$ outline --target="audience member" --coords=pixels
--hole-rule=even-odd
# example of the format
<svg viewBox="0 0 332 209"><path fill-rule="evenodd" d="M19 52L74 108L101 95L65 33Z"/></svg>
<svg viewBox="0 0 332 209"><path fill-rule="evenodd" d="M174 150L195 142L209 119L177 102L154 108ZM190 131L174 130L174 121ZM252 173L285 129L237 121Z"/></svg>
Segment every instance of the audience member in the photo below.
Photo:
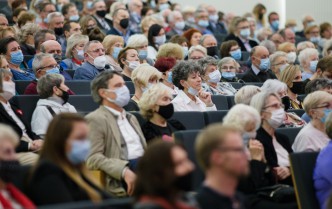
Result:
<svg viewBox="0 0 332 209"><path fill-rule="evenodd" d="M302 78L303 81L307 79L309 79L316 73L317 65L319 58L319 54L317 50L315 49L308 48L303 50L299 53L299 62L302 69L303 69Z"/></svg>
<svg viewBox="0 0 332 209"><path fill-rule="evenodd" d="M303 29L304 30L296 32L296 35L304 38L305 36L304 31L305 33L306 28L311 26L314 25L315 25L315 21L313 17L309 15L307 15L302 19Z"/></svg>
<svg viewBox="0 0 332 209"><path fill-rule="evenodd" d="M231 41L226 41L221 44L220 51L220 58L231 57L235 59L236 61L240 61L242 57L241 49L240 48L237 42L233 40L229 40Z"/></svg>
<svg viewBox="0 0 332 209"><path fill-rule="evenodd" d="M111 28L107 33L109 35L115 35L120 36L125 40L123 41L127 42L130 36L134 34L134 32L130 30L129 25L129 14L128 10L119 8L121 9L119 9L114 11L113 16L113 24Z"/></svg>
<svg viewBox="0 0 332 209"><path fill-rule="evenodd" d="M64 16L59 12L52 12L54 13L50 13L47 17L48 27L49 30L55 31L54 32L56 36L56 40L61 46L63 54L65 54L66 49L66 39L64 35L64 29L63 31L64 21Z"/></svg>
<svg viewBox="0 0 332 209"><path fill-rule="evenodd" d="M297 61L296 48L294 44L289 42L285 42L281 44L280 44L278 48L278 51L281 51L287 53L287 63L289 64L293 64Z"/></svg>
<svg viewBox="0 0 332 209"><path fill-rule="evenodd" d="M177 95L179 91L179 90L173 83L172 79L173 67L174 67L176 63L176 59L171 57L161 57L157 59L154 65L154 66L158 71L162 73L162 78L161 76L162 81L161 81L168 89L171 93L173 95Z"/></svg>
<svg viewBox="0 0 332 209"><path fill-rule="evenodd" d="M147 49L148 53L148 56L146 56L154 61L156 60L156 58L158 51L159 47L165 43L166 42L166 38L165 31L162 26L157 24L153 24L149 29L148 36L148 41L149 45Z"/></svg>
<svg viewBox="0 0 332 209"><path fill-rule="evenodd" d="M123 69L122 74L124 81L132 81L132 71L138 67L140 66L139 57L139 55L136 49L131 47L126 47L121 50L118 56L118 62L121 68Z"/></svg>
<svg viewBox="0 0 332 209"><path fill-rule="evenodd" d="M67 42L66 55L66 59L62 60L61 63L65 70L76 70L80 67L81 67L84 62L84 46L88 43L89 39L88 36L79 34L73 34L68 38Z"/></svg>
<svg viewBox="0 0 332 209"><path fill-rule="evenodd" d="M127 42L127 47L131 47L136 49L137 50L140 62L140 63L144 63L146 62L151 65L153 65L154 61L149 58L148 57L148 40L146 36L142 34L135 34L131 36L130 37Z"/></svg>
<svg viewBox="0 0 332 209"><path fill-rule="evenodd" d="M217 67L221 74L221 81L225 83L226 85L226 82L235 82L244 83L244 81L238 78L237 79L236 73L239 72L239 64L231 57L225 57L220 60L219 59L218 65ZM233 93L235 93L234 91Z"/></svg>
<svg viewBox="0 0 332 209"><path fill-rule="evenodd" d="M184 32L182 35L184 37L188 40L188 47L199 45L199 42L202 36L202 33L198 30L193 28L191 29L190 29Z"/></svg>
<svg viewBox="0 0 332 209"><path fill-rule="evenodd" d="M109 67L113 70L115 70L121 72L122 70L122 69L118 63L118 57L120 52L123 48L125 43L124 42L123 38L121 36L113 35L107 35L104 39L102 43L105 49L105 51L106 63L111 66Z"/></svg>
<svg viewBox="0 0 332 209"><path fill-rule="evenodd" d="M199 30L203 35L208 34L213 34L212 31L206 28L209 26L209 16L207 10L203 8L197 8L197 9L194 14L195 20L195 28Z"/></svg>
<svg viewBox="0 0 332 209"><path fill-rule="evenodd" d="M235 104L244 104L249 105L251 100L253 96L262 91L260 89L258 86L252 85L246 85L242 87L235 93L235 95L234 100Z"/></svg>
<svg viewBox="0 0 332 209"><path fill-rule="evenodd" d="M312 43L313 43L316 49L319 49L319 44L318 46L320 39L319 27L317 25L313 25L308 27L307 27L304 32L305 38Z"/></svg>
<svg viewBox="0 0 332 209"><path fill-rule="evenodd" d="M19 39L20 45L23 55L27 56L34 56L36 53L35 46L35 42L34 37L37 32L39 29L38 25L33 23L28 23L21 28L21 32L17 35L19 35ZM25 61L28 61L26 58Z"/></svg>
<svg viewBox="0 0 332 209"><path fill-rule="evenodd" d="M207 56L207 51L205 47L204 49L204 47L200 45L198 45L190 47L189 51L188 52L188 59L191 60L198 60L203 58Z"/></svg>
<svg viewBox="0 0 332 209"><path fill-rule="evenodd" d="M111 30L112 26L112 22L109 20L105 18L107 12L106 9L106 5L104 0L94 0L92 6L93 10L93 18L95 19L95 23L97 23L98 28L100 28L106 35L107 31Z"/></svg>
<svg viewBox="0 0 332 209"><path fill-rule="evenodd" d="M287 55L286 53L281 51L277 51L276 53L270 55L269 59L270 59L271 66L271 70L278 79L280 78L280 73L285 70L285 69L289 64L287 60Z"/></svg>
<svg viewBox="0 0 332 209"><path fill-rule="evenodd" d="M129 23L130 27L130 30L134 32L135 33L141 33L140 23L141 23L142 18L142 14L143 4L141 0L132 0L128 2L128 8L130 15ZM123 5L124 7L125 9L125 5ZM118 9L117 7L115 10Z"/></svg>
<svg viewBox="0 0 332 209"><path fill-rule="evenodd" d="M167 40L171 39L174 35L182 35L184 32L185 31L189 29L189 25L188 27L185 22L181 13L182 12L176 11L172 11L168 16L167 18L170 29L171 30L167 32L166 35Z"/></svg>

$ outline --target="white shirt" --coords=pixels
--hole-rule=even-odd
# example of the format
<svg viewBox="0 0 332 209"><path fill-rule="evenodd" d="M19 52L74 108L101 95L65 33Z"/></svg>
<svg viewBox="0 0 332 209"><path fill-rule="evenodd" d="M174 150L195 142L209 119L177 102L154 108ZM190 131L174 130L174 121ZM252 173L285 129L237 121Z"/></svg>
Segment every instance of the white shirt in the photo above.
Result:
<svg viewBox="0 0 332 209"><path fill-rule="evenodd" d="M301 130L296 137L294 142L292 148L295 152L302 152L307 151L314 152L318 152L322 149L328 144L330 140L328 136L323 132L322 132L314 127L311 122L301 129Z"/></svg>
<svg viewBox="0 0 332 209"><path fill-rule="evenodd" d="M238 38L241 40L245 47L248 52L251 52L252 48L249 43L249 39L247 40L243 39L240 37Z"/></svg>
<svg viewBox="0 0 332 209"><path fill-rule="evenodd" d="M147 51L148 53L147 58L152 59L154 62L156 59L157 53L159 53L155 50L156 49L151 46L148 46Z"/></svg>
<svg viewBox="0 0 332 209"><path fill-rule="evenodd" d="M288 167L290 166L289 159L289 154L285 148L277 141L275 137L273 137L272 141L276 152L278 161L278 165L282 167Z"/></svg>
<svg viewBox="0 0 332 209"><path fill-rule="evenodd" d="M121 113L109 107L105 106L103 106L115 115L117 116L117 123L119 127L121 133L126 143L127 148L128 152L128 160L136 159L142 156L144 152L144 150L142 144L141 144L139 135L136 132L127 119L125 110Z"/></svg>
<svg viewBox="0 0 332 209"><path fill-rule="evenodd" d="M0 192L3 197L8 201L10 202L12 207L15 209L22 209L23 207L17 202L15 198L13 198L11 194L6 190L1 190ZM0 204L0 209L7 209L3 207L1 203Z"/></svg>
<svg viewBox="0 0 332 209"><path fill-rule="evenodd" d="M179 91L178 87L174 86L174 89L173 89L168 86L164 84L163 84L171 93L172 95L176 95L180 92Z"/></svg>
<svg viewBox="0 0 332 209"><path fill-rule="evenodd" d="M260 71L255 65L252 65L251 67L252 69L256 76L257 75L258 75Z"/></svg>
<svg viewBox="0 0 332 209"><path fill-rule="evenodd" d="M173 100L172 102L174 106L174 110L177 111L202 111L200 112L207 111L216 111L217 109L215 105L214 105L211 107L207 107L205 103L202 101L196 96L196 101L191 100L181 89L178 94Z"/></svg>

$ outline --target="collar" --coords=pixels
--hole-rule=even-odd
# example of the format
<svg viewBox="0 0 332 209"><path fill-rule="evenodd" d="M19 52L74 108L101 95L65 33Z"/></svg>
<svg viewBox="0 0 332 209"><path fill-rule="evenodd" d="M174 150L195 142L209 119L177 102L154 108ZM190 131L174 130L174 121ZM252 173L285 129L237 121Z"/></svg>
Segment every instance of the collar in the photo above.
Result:
<svg viewBox="0 0 332 209"><path fill-rule="evenodd" d="M72 60L73 62L79 65L82 65L82 61L79 60L74 58L73 56Z"/></svg>
<svg viewBox="0 0 332 209"><path fill-rule="evenodd" d="M123 35L125 34L120 31L115 27L113 27L115 31L116 30L121 36L125 36ZM128 34L128 30L126 30L126 36Z"/></svg>
<svg viewBox="0 0 332 209"><path fill-rule="evenodd" d="M126 119L126 110L125 112L124 108L122 112L120 112L112 108L105 105L103 106L118 118L124 119L125 117Z"/></svg>
<svg viewBox="0 0 332 209"><path fill-rule="evenodd" d="M62 98L56 96L52 96L46 99L49 100L61 105L62 106L64 102Z"/></svg>
<svg viewBox="0 0 332 209"><path fill-rule="evenodd" d="M258 75L260 71L256 66L252 64L252 66L251 67L255 75Z"/></svg>
<svg viewBox="0 0 332 209"><path fill-rule="evenodd" d="M249 43L249 39L245 40L247 39L244 39L240 36L237 37L241 40L241 42L245 43Z"/></svg>
<svg viewBox="0 0 332 209"><path fill-rule="evenodd" d="M194 102L196 104L200 103L198 102L198 98L196 96L196 101L194 101L189 97L187 95L183 90L180 90L179 93L181 97L182 99L183 97L183 99L185 103L185 104L189 104L190 102Z"/></svg>
<svg viewBox="0 0 332 209"><path fill-rule="evenodd" d="M7 100L7 103L5 103L2 101L0 101L0 102L4 107L11 108L11 106L9 102Z"/></svg>

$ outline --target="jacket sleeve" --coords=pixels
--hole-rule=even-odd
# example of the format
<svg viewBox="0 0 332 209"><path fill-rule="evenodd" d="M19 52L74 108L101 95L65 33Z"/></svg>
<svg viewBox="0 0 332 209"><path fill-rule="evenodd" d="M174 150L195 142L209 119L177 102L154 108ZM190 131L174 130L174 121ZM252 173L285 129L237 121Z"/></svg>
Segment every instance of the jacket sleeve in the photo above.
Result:
<svg viewBox="0 0 332 209"><path fill-rule="evenodd" d="M93 75L92 72L91 72L87 69L81 67L77 69L74 74L74 78L72 79L77 80L91 80L93 79Z"/></svg>

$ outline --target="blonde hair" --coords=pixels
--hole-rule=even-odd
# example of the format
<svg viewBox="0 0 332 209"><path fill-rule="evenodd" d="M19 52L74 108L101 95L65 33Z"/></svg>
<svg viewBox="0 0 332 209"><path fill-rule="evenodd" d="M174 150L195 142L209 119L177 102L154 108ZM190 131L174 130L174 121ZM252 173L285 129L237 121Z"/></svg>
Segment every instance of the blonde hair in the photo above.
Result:
<svg viewBox="0 0 332 209"><path fill-rule="evenodd" d="M154 113L153 108L158 100L165 95L170 96L168 97L172 98L172 96L171 92L164 84L160 83L154 85L145 92L143 94L138 103L142 116L148 120L152 117Z"/></svg>
<svg viewBox="0 0 332 209"><path fill-rule="evenodd" d="M35 33L39 30L39 26L37 24L33 23L29 23L25 24L21 29L21 31L18 35L18 38L20 42L20 43L24 43L27 39L30 34L32 34L34 36Z"/></svg>
<svg viewBox="0 0 332 209"><path fill-rule="evenodd" d="M142 19L141 24L141 29L143 34L148 32L149 29L151 25L155 24L164 25L164 24L161 20L154 16L146 16Z"/></svg>
<svg viewBox="0 0 332 209"><path fill-rule="evenodd" d="M296 75L297 72L301 72L299 65L289 65L281 72L279 80L287 85L289 89L290 88L293 87L293 80L295 79Z"/></svg>
<svg viewBox="0 0 332 209"><path fill-rule="evenodd" d="M104 39L102 43L103 46L105 50L105 54L108 55L112 54L111 49L116 42L122 42L120 43L124 44L124 40L123 37L115 35L107 35Z"/></svg>
<svg viewBox="0 0 332 209"><path fill-rule="evenodd" d="M178 60L183 60L184 58L184 53L182 47L180 45L173 43L168 43L161 45L159 48L158 53L156 57L157 59L161 57L172 57Z"/></svg>
<svg viewBox="0 0 332 209"><path fill-rule="evenodd" d="M135 34L130 36L127 42L127 47L139 48L145 45L148 45L148 40L146 36L142 34Z"/></svg>
<svg viewBox="0 0 332 209"><path fill-rule="evenodd" d="M89 41L89 37L85 35L77 34L73 34L68 38L67 42L66 55L67 58L71 58L73 57L72 54L72 49L81 42L85 42L85 44Z"/></svg>
<svg viewBox="0 0 332 209"><path fill-rule="evenodd" d="M4 27L0 28L0 39L6 38L5 37L6 32L11 32L13 33L15 38L16 38L16 34L17 35L15 30L14 27L10 26L6 26L8 27Z"/></svg>
<svg viewBox="0 0 332 209"><path fill-rule="evenodd" d="M279 51L286 52L286 48L290 46L293 46L296 50L295 44L289 42L285 42L279 45L277 50Z"/></svg>
<svg viewBox="0 0 332 209"><path fill-rule="evenodd" d="M141 64L141 65L132 71L131 77L133 82L135 86L135 88L144 87L146 87L148 84L150 79L152 79L157 78L158 80L161 79L162 75L163 74L156 69L148 64Z"/></svg>
<svg viewBox="0 0 332 209"><path fill-rule="evenodd" d="M19 143L19 139L20 141L19 137L15 131L9 126L4 124L0 124L0 142L3 142L1 141L6 140L11 141L11 143L16 147Z"/></svg>
<svg viewBox="0 0 332 209"><path fill-rule="evenodd" d="M190 57L190 56L194 51L198 51L204 54L204 56L207 56L207 49L200 45L195 45L197 46L191 46L188 53L188 57Z"/></svg>
<svg viewBox="0 0 332 209"><path fill-rule="evenodd" d="M250 101L253 96L261 91L259 87L254 85L248 85L241 87L235 94L234 101L235 99L235 104L244 104L249 105L250 103Z"/></svg>
<svg viewBox="0 0 332 209"><path fill-rule="evenodd" d="M307 95L304 100L303 105L305 111L310 118L312 118L311 113L310 115L310 110L317 108L318 105L322 103L329 102L331 102L332 100L332 95L324 91L316 91Z"/></svg>

